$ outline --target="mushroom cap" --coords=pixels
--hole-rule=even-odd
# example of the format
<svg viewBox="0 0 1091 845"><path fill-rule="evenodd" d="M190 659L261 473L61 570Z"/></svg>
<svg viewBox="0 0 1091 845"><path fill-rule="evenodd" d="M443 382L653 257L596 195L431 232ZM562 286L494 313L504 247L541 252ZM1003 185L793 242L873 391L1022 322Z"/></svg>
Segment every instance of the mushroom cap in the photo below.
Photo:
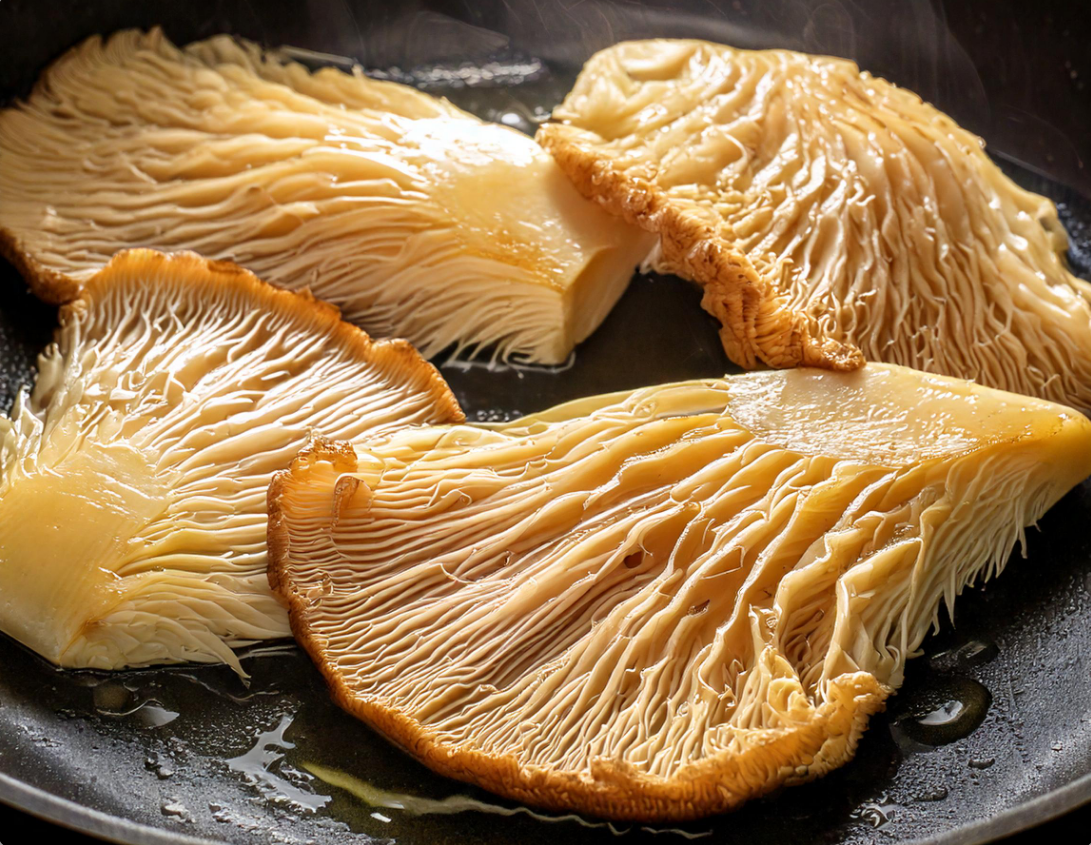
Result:
<svg viewBox="0 0 1091 845"><path fill-rule="evenodd" d="M313 73L273 52L222 35L178 49L157 29L146 34L133 30L87 40L49 67L28 99L0 113L0 248L26 275L35 293L50 302L64 302L119 249L134 247L196 251L210 258L234 260L269 282L292 289L308 288L376 336L406 336L429 357L450 345L469 353L491 345L496 355L558 364L601 322L655 242L653 237L618 220L582 198L550 156L532 139L510 128L483 122L447 102L405 86L328 68Z"/></svg>
<svg viewBox="0 0 1091 845"><path fill-rule="evenodd" d="M270 581L287 603L294 633L327 678L335 701L437 771L527 803L618 819L679 820L724 811L780 785L810 780L849 760L870 715L880 709L945 604L975 578L995 575L1027 525L1091 471L1091 422L1053 403L874 363L850 374L801 368L661 386L584 400L501 425L422 427L349 444L323 444L303 452L270 487Z"/></svg>
<svg viewBox="0 0 1091 845"><path fill-rule="evenodd" d="M538 135L582 193L612 212L661 236L651 264L702 284L704 307L719 319L726 354L740 366L856 368L865 358L978 381L985 385L1091 408L1091 287L1070 274L1065 263L1066 237L1052 202L1016 186L985 154L982 141L919 97L840 59L781 50L749 51L698 41L652 40L621 43L590 58L569 95Z"/></svg>
<svg viewBox="0 0 1091 845"><path fill-rule="evenodd" d="M168 256L146 249L120 253L84 286L80 299L62 308L56 341L42 356L33 393L20 396L10 418L0 418L0 629L60 666L105 669L187 661L226 662L242 672L232 647L291 634L284 609L269 590L266 574L266 497L270 479L318 432L342 439L387 432L404 425L461 421L463 415L439 374L404 341L373 342L359 329L341 321L335 308L306 295L277 290L236 266L187 254Z"/></svg>

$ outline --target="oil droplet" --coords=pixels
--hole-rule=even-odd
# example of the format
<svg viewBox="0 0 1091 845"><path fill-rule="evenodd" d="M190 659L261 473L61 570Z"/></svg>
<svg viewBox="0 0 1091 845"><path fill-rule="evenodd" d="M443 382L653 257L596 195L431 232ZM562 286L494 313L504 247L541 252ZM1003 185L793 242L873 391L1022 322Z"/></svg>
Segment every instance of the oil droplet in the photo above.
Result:
<svg viewBox="0 0 1091 845"><path fill-rule="evenodd" d="M493 409L479 409L472 413L472 421L489 423L494 422L506 422L518 416L518 414L511 414L505 411Z"/></svg>
<svg viewBox="0 0 1091 845"><path fill-rule="evenodd" d="M946 726L957 720L962 716L965 706L962 701L951 700L944 702L936 709L927 713L918 719L918 724L930 726Z"/></svg>
<svg viewBox="0 0 1091 845"><path fill-rule="evenodd" d="M175 800L170 800L161 804L161 813L165 816L183 821L192 821L191 817L187 807L179 801Z"/></svg>
<svg viewBox="0 0 1091 845"><path fill-rule="evenodd" d="M213 820L219 823L228 823L233 820L230 812L222 805L216 802L209 802L208 806Z"/></svg>
<svg viewBox="0 0 1091 845"><path fill-rule="evenodd" d="M213 820L220 824L232 824L241 831L251 833L258 831L267 831L268 827L255 817L244 815L237 815L223 805L216 802L210 802L208 806Z"/></svg>
<svg viewBox="0 0 1091 845"><path fill-rule="evenodd" d="M107 682L100 684L94 688L92 693L93 705L99 715L113 718L130 717L139 727L150 728L163 727L178 718L180 714L163 706L160 702L154 699L139 700L131 689L120 684Z"/></svg>
<svg viewBox="0 0 1091 845"><path fill-rule="evenodd" d="M527 134L533 134L536 125L524 115L513 111L502 113L499 117L499 122L506 126L518 129Z"/></svg>
<svg viewBox="0 0 1091 845"><path fill-rule="evenodd" d="M889 823L894 816L898 805L888 799L886 795L882 795L877 802L863 802L850 813L850 818L864 822L876 829L880 828Z"/></svg>
<svg viewBox="0 0 1091 845"><path fill-rule="evenodd" d="M140 725L144 727L157 728L169 724L179 717L179 713L152 702L148 702L133 710L131 714Z"/></svg>
<svg viewBox="0 0 1091 845"><path fill-rule="evenodd" d="M119 684L106 682L95 686L92 693L94 707L103 715L122 715L132 707L133 694L129 689Z"/></svg>
<svg viewBox="0 0 1091 845"><path fill-rule="evenodd" d="M284 737L293 720L291 715L283 715L277 726L271 730L258 733L253 747L245 753L227 761L228 768L242 776L246 782L256 787L265 798L273 803L312 814L328 804L331 798L302 788L312 780L311 776L301 772L285 762L285 752L296 747Z"/></svg>
<svg viewBox="0 0 1091 845"><path fill-rule="evenodd" d="M929 658L929 663L932 668L941 671L952 671L965 670L991 662L999 653L998 645L990 639L982 637L971 639L956 647L938 653Z"/></svg>
<svg viewBox="0 0 1091 845"><path fill-rule="evenodd" d="M914 750L912 746L936 747L954 742L967 736L979 727L986 715L992 700L991 693L980 682L967 678L950 678L941 681L931 689L926 690L907 702L904 712L895 718L891 726L891 733L903 750Z"/></svg>
<svg viewBox="0 0 1091 845"><path fill-rule="evenodd" d="M145 761L145 768L150 771L154 772L159 780L166 780L173 776L174 772L173 768L157 754L148 757Z"/></svg>
<svg viewBox="0 0 1091 845"><path fill-rule="evenodd" d="M916 801L929 802L935 802L945 800L948 796L948 789L943 786L938 786L927 790L916 796Z"/></svg>

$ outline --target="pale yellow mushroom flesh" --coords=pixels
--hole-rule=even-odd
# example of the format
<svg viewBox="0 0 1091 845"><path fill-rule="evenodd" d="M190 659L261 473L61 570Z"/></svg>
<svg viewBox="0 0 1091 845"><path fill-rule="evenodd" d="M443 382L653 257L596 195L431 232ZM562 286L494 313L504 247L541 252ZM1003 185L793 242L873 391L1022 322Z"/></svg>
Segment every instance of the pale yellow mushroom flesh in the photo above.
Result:
<svg viewBox="0 0 1091 845"><path fill-rule="evenodd" d="M857 368L866 360L904 365L1083 408L1091 407L1091 286L1070 274L1065 261L1066 237L1053 202L1019 187L986 156L981 140L914 94L860 70L850 61L783 50L748 51L706 42L663 39L620 43L590 58L572 90L538 135L582 192L613 213L660 235L651 264L702 284L704 307L722 322L721 337L729 358L741 366Z"/></svg>
<svg viewBox="0 0 1091 845"><path fill-rule="evenodd" d="M177 49L157 29L147 34L131 30L83 42L47 69L28 99L0 112L0 249L23 270L36 293L51 302L64 302L119 249L134 247L196 251L212 259L231 259L271 283L292 289L309 289L376 337L407 337L429 358L442 350L557 364L604 319L655 240L584 200L550 157L530 138L504 126L485 123L445 101L404 86L330 68L314 72L255 45L221 36Z"/></svg>
<svg viewBox="0 0 1091 845"><path fill-rule="evenodd" d="M43 354L32 394L20 396L10 417L0 417L0 629L61 667L108 669L190 661L227 663L242 671L233 648L290 634L285 610L269 589L266 573L266 501L269 482L316 433L350 439L407 425L460 421L463 415L439 374L404 341L372 342L362 331L339 320L336 310L307 296L275 289L234 265L209 262L195 255L134 250L121 254L86 284L80 299L62 309L57 341Z"/></svg>
<svg viewBox="0 0 1091 845"><path fill-rule="evenodd" d="M901 682L905 663L964 586L997 574L1027 526L1091 471L1091 423L1078 413L1048 402L893 366L871 364L850 374L801 368L661 386L582 400L503 425L426 427L304 451L270 489L270 578L288 605L294 632L327 678L336 701L437 771L531 804L619 819L679 820L724 811L780 785L818 777L851 757L869 717Z"/></svg>

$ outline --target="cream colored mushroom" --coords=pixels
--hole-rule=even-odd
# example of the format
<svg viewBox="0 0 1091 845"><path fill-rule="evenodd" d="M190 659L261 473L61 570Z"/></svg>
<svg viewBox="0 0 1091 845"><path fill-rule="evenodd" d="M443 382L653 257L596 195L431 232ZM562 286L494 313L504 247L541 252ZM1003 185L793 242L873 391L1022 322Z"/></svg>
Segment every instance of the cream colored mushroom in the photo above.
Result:
<svg viewBox="0 0 1091 845"><path fill-rule="evenodd" d="M232 264L208 262L190 253L169 257L145 249L123 253L86 283L80 299L62 309L57 342L42 355L33 394L20 396L0 440L0 629L60 666L108 669L185 661L226 662L242 672L232 648L290 634L285 611L269 590L266 575L266 493L273 472L283 468L316 431L346 439L414 424L461 421L462 415L440 375L404 341L372 343L362 331L339 320L335 309L306 295L277 290Z"/></svg>
<svg viewBox="0 0 1091 845"><path fill-rule="evenodd" d="M654 266L698 282L704 287L703 306L723 323L721 335L728 356L742 367L809 365L851 370L868 360L896 363L1086 408L1091 406L1091 286L1071 275L1065 264L1066 237L1052 202L1018 187L984 154L982 141L914 94L863 72L849 61L781 50L750 51L697 41L654 40L622 43L597 54L586 64L571 93L538 134L582 192L611 212L661 235Z"/></svg>
<svg viewBox="0 0 1091 845"><path fill-rule="evenodd" d="M804 369L667 385L583 400L499 426L423 427L343 445L318 444L275 478L270 491L270 579L288 603L294 632L327 678L336 701L437 771L527 803L618 819L685 819L726 810L779 785L810 780L849 760L869 718L901 682L905 660L916 654L939 613L967 584L997 574L1026 527L1091 471L1091 422L1051 403L887 365L870 365L850 374Z"/></svg>
<svg viewBox="0 0 1091 845"><path fill-rule="evenodd" d="M604 318L655 240L605 213L579 196L556 164L533 140L509 128L482 122L448 103L405 86L329 69L314 73L251 44L221 36L176 49L157 29L147 34L132 30L83 42L46 70L28 100L0 113L0 249L23 270L35 292L50 302L65 302L121 248L191 249L214 259L232 259L269 282L293 289L309 288L375 336L406 336L429 357L447 347L548 363L560 363Z"/></svg>

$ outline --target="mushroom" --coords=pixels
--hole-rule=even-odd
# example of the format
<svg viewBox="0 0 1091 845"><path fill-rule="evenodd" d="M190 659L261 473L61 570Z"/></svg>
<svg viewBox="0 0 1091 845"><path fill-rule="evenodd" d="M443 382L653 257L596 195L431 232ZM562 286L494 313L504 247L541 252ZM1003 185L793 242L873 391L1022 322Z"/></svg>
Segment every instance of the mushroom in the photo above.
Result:
<svg viewBox="0 0 1091 845"><path fill-rule="evenodd" d="M869 717L902 682L904 664L964 586L997 574L1025 528L1091 471L1091 423L1081 415L1050 403L894 366L871 364L850 374L802 368L672 384L582 400L505 424L418 427L349 444L320 443L304 451L270 486L270 581L287 603L294 633L326 677L335 701L436 771L529 804L617 819L682 820L727 810L782 784L811 780L850 759Z"/></svg>
<svg viewBox="0 0 1091 845"><path fill-rule="evenodd" d="M850 61L782 50L748 51L700 41L654 40L620 43L597 54L585 65L573 89L538 135L585 196L661 237L651 264L702 284L704 307L722 322L721 337L729 358L744 368L810 366L850 371L868 360L900 364L1085 408L1091 406L1091 286L1070 274L1065 263L1066 236L1052 201L1016 186L985 154L982 141L914 94L860 70Z"/></svg>
<svg viewBox="0 0 1091 845"><path fill-rule="evenodd" d="M653 244L655 238L614 218L582 198L550 156L531 138L504 126L485 123L445 101L404 86L330 68L314 72L251 43L220 36L178 49L157 29L86 40L48 68L27 100L0 112L0 250L21 269L36 294L52 303L66 302L119 248L152 247L167 251L191 249L211 258L234 260L270 283L312 293L341 307L345 317L377 336L405 336L428 357L448 347L468 355L488 346L495 357L558 364L602 321Z"/></svg>
<svg viewBox="0 0 1091 845"><path fill-rule="evenodd" d="M122 253L86 283L80 298L62 309L56 341L42 356L33 393L19 396L10 418L0 418L0 629L60 666L105 669L187 661L225 662L242 672L233 648L290 634L285 610L269 590L266 575L266 493L273 472L284 468L315 431L344 439L415 424L457 422L463 417L439 374L404 341L373 342L360 330L339 320L336 309L307 295L277 290L236 266L184 253L170 257L146 249Z"/></svg>

